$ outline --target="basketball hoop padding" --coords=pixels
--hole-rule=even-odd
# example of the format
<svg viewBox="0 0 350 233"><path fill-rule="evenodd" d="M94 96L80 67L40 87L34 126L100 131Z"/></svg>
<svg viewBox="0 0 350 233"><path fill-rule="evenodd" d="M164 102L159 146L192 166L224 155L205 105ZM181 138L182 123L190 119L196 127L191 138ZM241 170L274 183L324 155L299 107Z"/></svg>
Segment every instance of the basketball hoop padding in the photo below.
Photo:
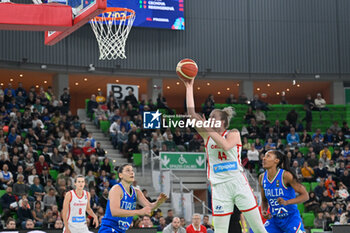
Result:
<svg viewBox="0 0 350 233"><path fill-rule="evenodd" d="M72 9L70 6L59 4L27 4L5 3L0 3L0 30L22 30L32 31L65 30L73 25L72 16Z"/></svg>

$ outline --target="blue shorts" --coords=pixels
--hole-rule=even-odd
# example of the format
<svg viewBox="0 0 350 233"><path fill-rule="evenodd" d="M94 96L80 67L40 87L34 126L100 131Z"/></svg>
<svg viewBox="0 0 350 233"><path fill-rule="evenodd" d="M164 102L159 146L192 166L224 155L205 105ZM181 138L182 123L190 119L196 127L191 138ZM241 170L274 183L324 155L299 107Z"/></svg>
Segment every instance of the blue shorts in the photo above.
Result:
<svg viewBox="0 0 350 233"><path fill-rule="evenodd" d="M289 215L289 216L282 218L274 217L266 221L264 225L267 232L272 233L304 233L305 231L302 220L298 212L297 213Z"/></svg>
<svg viewBox="0 0 350 233"><path fill-rule="evenodd" d="M101 227L99 229L98 233L125 233L125 231L118 229L110 227L105 225L101 225Z"/></svg>

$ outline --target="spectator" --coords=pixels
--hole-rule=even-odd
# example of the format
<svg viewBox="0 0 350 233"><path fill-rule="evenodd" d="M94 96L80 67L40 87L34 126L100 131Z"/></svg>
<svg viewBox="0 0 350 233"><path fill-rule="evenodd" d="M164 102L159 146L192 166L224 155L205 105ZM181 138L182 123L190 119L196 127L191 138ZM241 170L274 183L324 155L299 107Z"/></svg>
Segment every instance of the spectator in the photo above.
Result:
<svg viewBox="0 0 350 233"><path fill-rule="evenodd" d="M171 210L170 208L167 212L167 217L165 218L166 222L166 224L170 224L172 221L174 217L173 212L172 208Z"/></svg>
<svg viewBox="0 0 350 233"><path fill-rule="evenodd" d="M294 110L296 109L292 109L287 115L286 118L291 125L292 125L295 129L296 125L298 118L298 113Z"/></svg>
<svg viewBox="0 0 350 233"><path fill-rule="evenodd" d="M256 117L254 113L253 114L253 110L252 107L248 107L247 112L245 114L244 118L246 123L251 123L251 122L252 117L255 121L256 119Z"/></svg>
<svg viewBox="0 0 350 233"><path fill-rule="evenodd" d="M44 215L41 207L41 203L40 201L36 201L34 205L34 209L32 210L33 220L35 220L35 224L39 227L42 227L43 225L44 219Z"/></svg>
<svg viewBox="0 0 350 233"><path fill-rule="evenodd" d="M14 182L12 173L9 170L9 168L7 164L3 164L2 169L2 171L0 173L0 184L2 188L2 189L6 189L9 186L13 184L13 182Z"/></svg>
<svg viewBox="0 0 350 233"><path fill-rule="evenodd" d="M342 131L339 131L336 135L334 139L334 145L338 147L343 147L343 146L345 143L345 136L344 136Z"/></svg>
<svg viewBox="0 0 350 233"><path fill-rule="evenodd" d="M207 232L207 228L205 226L201 225L201 217L200 215L195 213L192 217L192 224L187 227L186 229L186 233L197 233L195 232L201 233L205 233Z"/></svg>
<svg viewBox="0 0 350 233"><path fill-rule="evenodd" d="M288 145L293 146L291 147L300 146L300 142L299 135L295 132L295 128L293 126L291 129L290 127L290 132L287 136L287 141Z"/></svg>
<svg viewBox="0 0 350 233"><path fill-rule="evenodd" d="M266 121L266 117L263 111L261 111L261 108L257 108L255 114L254 113L256 121L258 124L261 124Z"/></svg>
<svg viewBox="0 0 350 233"><path fill-rule="evenodd" d="M237 100L235 98L234 94L230 94L228 98L226 100L226 104L237 104Z"/></svg>
<svg viewBox="0 0 350 233"><path fill-rule="evenodd" d="M328 108L326 108L326 102L322 97L320 93L317 93L317 96L314 102L315 102L315 106L313 110L324 111L328 111Z"/></svg>
<svg viewBox="0 0 350 233"><path fill-rule="evenodd" d="M316 218L314 220L314 226L315 228L319 228L323 229L325 225L326 220L324 216L324 213L322 212L318 212Z"/></svg>
<svg viewBox="0 0 350 233"><path fill-rule="evenodd" d="M248 131L249 135L248 138L253 139L254 139L258 138L260 134L260 130L256 123L255 119L251 119L251 124L252 125L248 126Z"/></svg>
<svg viewBox="0 0 350 233"><path fill-rule="evenodd" d="M319 185L315 187L314 191L317 198L321 198L323 194L324 191L326 190L324 185L324 181L325 180L321 179L320 178Z"/></svg>
<svg viewBox="0 0 350 233"><path fill-rule="evenodd" d="M62 100L62 109L63 113L67 113L69 111L70 107L70 105L71 97L68 91L68 88L64 88L63 90L64 92L60 97L61 102Z"/></svg>
<svg viewBox="0 0 350 233"><path fill-rule="evenodd" d="M209 216L208 215L204 215L203 217L203 221L202 224L205 228L206 226L206 229L213 229L213 227L209 222Z"/></svg>
<svg viewBox="0 0 350 233"><path fill-rule="evenodd" d="M346 159L346 158L350 156L350 154L349 145L345 145L345 146L341 153L342 157Z"/></svg>
<svg viewBox="0 0 350 233"><path fill-rule="evenodd" d="M315 138L313 140L312 144L311 144L315 153L319 154L320 152L324 147L323 143L320 140L318 136L315 136Z"/></svg>
<svg viewBox="0 0 350 233"><path fill-rule="evenodd" d="M250 169L251 172L258 164L259 162L259 151L255 149L255 144L253 143L247 153L248 160Z"/></svg>
<svg viewBox="0 0 350 233"><path fill-rule="evenodd" d="M40 180L39 177L35 177L34 179L34 183L31 185L30 190L33 196L39 196L43 197L45 195L45 191L43 186L40 184Z"/></svg>
<svg viewBox="0 0 350 233"><path fill-rule="evenodd" d="M305 161L302 168L301 167L301 172L303 177L303 181L306 182L310 182L314 180L314 176L313 178L314 173L313 169L309 166L308 165L307 161Z"/></svg>
<svg viewBox="0 0 350 233"><path fill-rule="evenodd" d="M96 109L94 109L95 119L95 125L99 126L99 121L106 121L107 119L106 112L103 108L102 110L102 107L99 103Z"/></svg>
<svg viewBox="0 0 350 233"><path fill-rule="evenodd" d="M308 134L306 128L304 131L303 129L303 133L300 135L299 139L300 138L301 147L302 146L309 146L311 143L311 136Z"/></svg>
<svg viewBox="0 0 350 233"><path fill-rule="evenodd" d="M186 229L186 221L184 217L180 217L180 227L184 227L182 228Z"/></svg>
<svg viewBox="0 0 350 233"><path fill-rule="evenodd" d="M142 217L142 224L141 228L149 228L153 227L153 224L150 217L151 216L145 215Z"/></svg>
<svg viewBox="0 0 350 233"><path fill-rule="evenodd" d="M304 106L307 106L308 111L309 110L313 110L315 106L314 102L313 102L310 94L309 93L306 97L306 99L304 103Z"/></svg>
<svg viewBox="0 0 350 233"><path fill-rule="evenodd" d="M53 205L57 205L56 194L56 190L52 187L50 188L49 189L48 195L47 193L43 198L44 205L46 209L50 208L51 209Z"/></svg>
<svg viewBox="0 0 350 233"><path fill-rule="evenodd" d="M327 169L322 162L319 162L319 166L314 170L315 172L315 177L317 180L318 182L320 178L326 178L327 174Z"/></svg>
<svg viewBox="0 0 350 233"><path fill-rule="evenodd" d="M20 175L17 175L17 181L13 186L13 194L17 196L21 196L27 194L29 191L29 187L25 184L24 180L24 176L22 174L18 174Z"/></svg>
<svg viewBox="0 0 350 233"><path fill-rule="evenodd" d="M88 102L87 107L87 112L90 117L90 120L92 120L93 112L94 114L94 109L97 109L98 107L98 103L96 101L96 96L93 94Z"/></svg>
<svg viewBox="0 0 350 233"><path fill-rule="evenodd" d="M174 217L171 222L172 223L168 225L168 226L164 228L163 233L174 233L172 232L181 233L186 233L186 230L182 227L180 225L180 218L178 217Z"/></svg>
<svg viewBox="0 0 350 233"><path fill-rule="evenodd" d="M8 218L6 222L6 230L15 230L16 228L16 221L12 218Z"/></svg>
<svg viewBox="0 0 350 233"><path fill-rule="evenodd" d="M310 192L309 195L309 200L308 200L304 203L306 211L307 212L313 212L318 209L319 204L317 200L317 198L314 192Z"/></svg>
<svg viewBox="0 0 350 233"><path fill-rule="evenodd" d="M340 180L348 189L350 189L350 177L349 170L347 169L345 169L343 173L342 175L341 173Z"/></svg>
<svg viewBox="0 0 350 233"><path fill-rule="evenodd" d="M138 103L137 99L133 93L133 91L131 90L128 91L128 96L126 96L124 100L124 103L127 107L128 103L132 104L133 107L138 108Z"/></svg>
<svg viewBox="0 0 350 233"><path fill-rule="evenodd" d="M6 192L0 199L0 203L2 207L3 212L3 216L2 216L5 221L17 210L17 201L15 196L13 195L11 186L9 186L6 188Z"/></svg>
<svg viewBox="0 0 350 233"><path fill-rule="evenodd" d="M274 131L273 127L269 127L269 130L265 137L266 142L270 137L274 143L277 143L278 139L278 137L276 133Z"/></svg>
<svg viewBox="0 0 350 233"><path fill-rule="evenodd" d="M89 158L90 158L91 155L96 153L96 152L95 148L91 146L91 142L90 141L86 141L85 144L84 148L83 146L83 151L86 157Z"/></svg>
<svg viewBox="0 0 350 233"><path fill-rule="evenodd" d="M253 99L250 104L253 109L253 110L260 109L264 111L265 111L269 110L267 105L268 104L264 102L259 99L259 95L257 94L255 94Z"/></svg>
<svg viewBox="0 0 350 233"><path fill-rule="evenodd" d="M291 168L294 172L298 178L299 179L303 178L302 177L301 170L297 161L295 159L292 164L292 167Z"/></svg>
<svg viewBox="0 0 350 233"><path fill-rule="evenodd" d="M321 150L319 156L320 154L320 158L324 157L322 156L325 155L326 155L327 159L330 160L331 160L332 156L331 152L329 150L328 146L324 146L323 150Z"/></svg>
<svg viewBox="0 0 350 233"><path fill-rule="evenodd" d="M160 217L159 218L159 224L157 228L157 231L163 231L164 229L167 225L164 217L162 216Z"/></svg>
<svg viewBox="0 0 350 233"><path fill-rule="evenodd" d="M271 150L275 150L276 149L276 145L272 140L270 137L265 144L264 147L265 147L265 151Z"/></svg>
<svg viewBox="0 0 350 233"><path fill-rule="evenodd" d="M333 146L335 137L334 136L332 131L329 127L329 129L327 129L327 131L324 135L323 137L324 139L323 143L326 145L331 146Z"/></svg>
<svg viewBox="0 0 350 233"><path fill-rule="evenodd" d="M63 229L63 223L61 219L57 219L55 222L54 227L54 229Z"/></svg>
<svg viewBox="0 0 350 233"><path fill-rule="evenodd" d="M30 211L30 206L28 202L28 200L25 196L22 198L22 202L17 211L19 223L21 223L22 229L26 229L26 222L28 219L33 220L33 216L31 210ZM34 228L34 223L33 226Z"/></svg>
<svg viewBox="0 0 350 233"><path fill-rule="evenodd" d="M308 132L312 131L311 130L312 120L312 114L309 106L305 104L304 107L305 113L305 117L301 120L306 122L306 127L305 127Z"/></svg>
<svg viewBox="0 0 350 233"><path fill-rule="evenodd" d="M38 160L35 164L35 168L37 173L39 176L42 175L42 172L44 168L48 168L49 166L47 162L46 163L44 155L40 155Z"/></svg>

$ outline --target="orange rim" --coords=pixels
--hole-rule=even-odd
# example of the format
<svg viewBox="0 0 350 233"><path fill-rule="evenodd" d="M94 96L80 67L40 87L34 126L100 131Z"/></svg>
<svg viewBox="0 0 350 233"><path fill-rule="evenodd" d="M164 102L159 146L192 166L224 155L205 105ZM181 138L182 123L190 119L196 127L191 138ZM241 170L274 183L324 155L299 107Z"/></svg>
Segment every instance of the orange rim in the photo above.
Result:
<svg viewBox="0 0 350 233"><path fill-rule="evenodd" d="M108 13L119 12L128 12L129 14L129 15L117 17L95 17L94 19L99 21L110 20L118 20L116 21L128 19L135 17L135 11L131 9L126 8L112 7L108 7L102 14Z"/></svg>

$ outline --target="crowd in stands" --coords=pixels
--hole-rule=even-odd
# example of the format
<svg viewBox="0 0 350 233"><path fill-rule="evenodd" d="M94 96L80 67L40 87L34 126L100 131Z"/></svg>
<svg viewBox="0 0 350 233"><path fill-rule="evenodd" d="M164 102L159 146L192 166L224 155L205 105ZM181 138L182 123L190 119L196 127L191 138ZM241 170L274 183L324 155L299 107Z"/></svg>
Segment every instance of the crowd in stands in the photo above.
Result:
<svg viewBox="0 0 350 233"><path fill-rule="evenodd" d="M60 213L65 193L73 188L73 178L80 173L86 177L87 190L91 192L91 205L99 220L103 217L107 201L109 189L116 183L116 174L100 143L95 140L92 133L86 129L86 125L70 112L70 91L66 88L59 98L54 95L51 86L46 89L32 87L26 91L19 82L16 90L10 83L5 90L0 89L0 188L6 192L0 199L3 213L2 218L7 227L15 223L18 228L58 228L62 228L62 222ZM308 96L305 102L305 127L298 118L298 114L293 110L289 112L284 122L269 122L263 111L270 111L269 105L255 96L251 101L243 94L236 99L232 94L227 100L228 104L249 104L250 107L244 117L247 126L241 130L243 147L242 154L242 162L245 167L256 174L263 172L261 158L268 149L281 149L290 159L291 165L301 182L319 182L319 186L309 193L312 198L305 205L308 211L314 211L317 216L315 226L326 225L327 221L338 222L350 221L346 214L350 209L348 188L350 188L350 152L347 140L350 136L350 129L345 121L341 127L336 121L325 133L318 130L310 135L310 126L312 119L307 114L312 110L327 110L325 103L319 94L314 101ZM101 121L110 121L109 134L113 146L117 149L132 163L134 153L148 154L153 153L157 154L161 151L204 151L203 139L192 128L159 129L151 130L142 128L143 111L155 111L160 108L171 114L175 112L168 106L164 96L159 95L155 104L150 100L137 100L131 89L123 101L118 101L112 92L105 96L100 92L93 94L87 104L87 114L98 127ZM152 225L160 230L173 227L185 226L184 219L174 217L170 209L165 218L157 209L152 216L141 216L133 222L134 227L144 227ZM202 112L207 115L214 109L215 101L211 94L204 104ZM207 229L212 228L205 216L203 220Z"/></svg>

